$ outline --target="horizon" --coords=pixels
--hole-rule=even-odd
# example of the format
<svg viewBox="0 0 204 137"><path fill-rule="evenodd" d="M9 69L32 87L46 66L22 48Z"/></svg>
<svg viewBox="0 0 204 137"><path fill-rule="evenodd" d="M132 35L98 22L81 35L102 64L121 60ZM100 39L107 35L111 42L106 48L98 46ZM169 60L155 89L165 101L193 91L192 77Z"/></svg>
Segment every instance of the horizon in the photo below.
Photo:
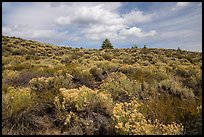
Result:
<svg viewBox="0 0 204 137"><path fill-rule="evenodd" d="M3 36L12 38L13 37L18 39L18 38L22 39L26 41L30 41L39 42L43 44L47 44L51 46L64 47L75 49L75 48L78 49L93 50L99 50L103 49L101 47L97 48L93 48L79 47L75 47L71 45L56 45L49 43L37 41L38 40L24 39L19 37L13 36L1 35ZM182 49L179 47L176 49L172 48L164 48L160 47L162 48L152 47L148 47L146 44L148 50L149 49L157 49L161 50L159 49L166 50L178 50L178 48L179 48L183 51L192 52L197 52L202 53L202 51L194 51ZM124 49L142 49L145 47L143 46L139 46L136 48L134 48L134 46L132 47L124 47L116 48L118 47L113 47L113 49L107 49L105 50L110 50L119 49L117 50Z"/></svg>
<svg viewBox="0 0 204 137"><path fill-rule="evenodd" d="M104 39L107 38L112 42L114 48L130 48L136 44L138 48L142 48L146 44L148 48L176 49L180 48L183 50L189 51L202 52L202 2L91 2L87 3L83 2L45 2L41 3L37 2L2 2L2 35L18 37L27 40L32 40L40 42L47 43L58 46L69 46L76 48L99 49Z"/></svg>

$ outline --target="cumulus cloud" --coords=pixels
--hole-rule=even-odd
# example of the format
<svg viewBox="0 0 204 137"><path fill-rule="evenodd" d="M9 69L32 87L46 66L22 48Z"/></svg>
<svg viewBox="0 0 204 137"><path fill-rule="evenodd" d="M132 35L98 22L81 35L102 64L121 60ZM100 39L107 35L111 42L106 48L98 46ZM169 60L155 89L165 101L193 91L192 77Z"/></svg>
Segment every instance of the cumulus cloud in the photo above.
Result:
<svg viewBox="0 0 204 137"><path fill-rule="evenodd" d="M148 22L152 20L155 14L145 14L141 11L133 10L132 11L128 13L123 15L124 18L127 24L131 24L138 23Z"/></svg>
<svg viewBox="0 0 204 137"><path fill-rule="evenodd" d="M123 20L121 19L117 13L112 12L109 10L104 9L104 4L99 4L101 5L97 5L90 7L82 6L75 9L70 13L72 14L68 14L64 16L59 16L61 17L57 18L57 23L59 23L61 25L70 25L68 24L77 25L84 25L89 26L95 24L102 24L111 25L118 24L122 23Z"/></svg>
<svg viewBox="0 0 204 137"><path fill-rule="evenodd" d="M135 26L139 23L150 22L153 18L153 14L145 14L141 11L137 10L133 10L129 13L123 15L119 14L118 10L122 5L122 3L116 2L108 2L110 3L102 2L90 2L92 3L80 2L81 3L69 2L68 3L60 2L54 3L35 3L25 4L22 6L13 8L12 14L7 14L6 18L2 33L6 35L13 35L18 36L23 38L48 39L54 37L56 37L53 39L70 37L74 40L78 40L81 36L87 39L94 40L99 40L105 37L109 37L113 39L117 39L124 38L125 30L130 27L129 25ZM140 31L134 31L132 32L134 36L139 37L153 36L151 32L144 33L140 27ZM66 32L71 31L68 33L64 33ZM134 30L134 28L129 30ZM12 6L12 4L9 5Z"/></svg>
<svg viewBox="0 0 204 137"><path fill-rule="evenodd" d="M151 37L156 35L157 34L155 30L152 30L148 32L144 32L142 29L135 27L133 27L129 29L124 29L120 31L120 35L126 37L140 37L138 38L147 37Z"/></svg>
<svg viewBox="0 0 204 137"><path fill-rule="evenodd" d="M9 3L5 2L2 6L2 34L5 35L13 36L45 42L46 42L58 45L66 45L66 43L80 47L86 44L86 47L90 47L95 48L100 46L102 40L107 37L111 40L112 43L120 47L131 45L135 43L139 44L150 43L152 46L157 47L161 46L162 41L169 48L170 46L175 45L174 41L182 41L182 44L189 47L190 50L191 45L197 45L197 49L193 48L192 50L202 50L202 3L191 3L187 2L169 3L139 3L131 3L109 2L65 2L51 2L15 3L13 2ZM193 6L195 8L188 8Z"/></svg>
<svg viewBox="0 0 204 137"><path fill-rule="evenodd" d="M32 27L26 26L25 25L22 29L23 24L22 26L18 25L13 26L15 27L2 27L2 34L5 35L10 36L14 36L26 39L30 39L39 41L43 42L50 43L58 45L58 44L63 43L70 40L72 41L76 41L80 39L78 36L67 34L67 32L58 32L57 30L49 29L33 29Z"/></svg>

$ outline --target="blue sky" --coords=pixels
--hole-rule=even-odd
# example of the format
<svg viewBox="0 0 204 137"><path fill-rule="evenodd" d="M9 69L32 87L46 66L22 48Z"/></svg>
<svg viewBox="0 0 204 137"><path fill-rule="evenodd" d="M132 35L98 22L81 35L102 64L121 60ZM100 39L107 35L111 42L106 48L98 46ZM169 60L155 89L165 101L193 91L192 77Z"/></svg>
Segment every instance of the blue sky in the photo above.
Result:
<svg viewBox="0 0 204 137"><path fill-rule="evenodd" d="M130 48L135 44L142 48L145 43L147 47L156 48L163 48L176 49L179 47L182 49L194 51L202 51L202 2L121 2L79 2L20 2L2 2L2 34L4 35L20 37L26 39L39 41L59 45L65 45L74 47L95 48L100 48L103 40L108 37L115 48Z"/></svg>

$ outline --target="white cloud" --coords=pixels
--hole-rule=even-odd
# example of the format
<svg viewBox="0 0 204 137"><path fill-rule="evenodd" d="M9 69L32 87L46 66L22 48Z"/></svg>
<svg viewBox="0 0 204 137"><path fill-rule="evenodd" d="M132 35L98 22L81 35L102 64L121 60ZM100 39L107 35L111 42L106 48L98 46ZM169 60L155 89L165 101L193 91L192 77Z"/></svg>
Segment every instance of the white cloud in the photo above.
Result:
<svg viewBox="0 0 204 137"><path fill-rule="evenodd" d="M153 14L145 14L144 16L144 13L140 11L133 11L132 10L130 14L121 15L117 12L117 8L122 5L121 4L111 3L107 5L108 4L102 3L92 3L88 4L80 3L76 9L75 4L76 3L72 3L70 4L62 5L56 4L60 7L67 8L69 7L69 9L75 7L71 14L66 14L66 16L61 16L56 19L57 26L58 25L67 26L71 26L84 27L80 30L85 36L88 39L95 40L99 40L104 38L105 37L110 37L113 39L118 39L120 38L118 34L120 30L127 28L130 23L132 24L140 22L147 22L151 20L152 20ZM150 36L148 35L141 33L143 34L142 37ZM109 5L113 5L113 7L111 6Z"/></svg>
<svg viewBox="0 0 204 137"><path fill-rule="evenodd" d="M65 17L61 16L62 17L58 17L56 20L56 23L60 25L70 25L71 24L71 20L69 16Z"/></svg>
<svg viewBox="0 0 204 137"><path fill-rule="evenodd" d="M118 2L51 2L50 6L51 5L53 7L58 7L66 9L69 8L73 7L73 8L77 9L77 7L88 7L88 8L96 6L101 5L103 9L110 11L116 11L120 6L121 8L122 3Z"/></svg>
<svg viewBox="0 0 204 137"><path fill-rule="evenodd" d="M2 27L2 35L8 35L12 33L12 32L11 28L7 27Z"/></svg>
<svg viewBox="0 0 204 137"><path fill-rule="evenodd" d="M188 5L190 3L188 2L177 2L176 5L178 7L184 7Z"/></svg>
<svg viewBox="0 0 204 137"><path fill-rule="evenodd" d="M95 25L91 26L83 31L85 34L86 38L94 40L105 39L103 38L109 37L113 39L119 39L118 35L117 33L122 29L126 27L126 26L122 24L118 24L114 25L115 24L111 25Z"/></svg>
<svg viewBox="0 0 204 137"><path fill-rule="evenodd" d="M118 9L121 7L122 3L116 2L89 2L91 3L83 2L79 3L71 2L66 3L60 2L54 3L32 3L22 6L14 8L12 13L7 15L5 22L7 23L3 27L3 34L12 36L12 35L28 39L38 39L47 41L49 40L62 41L71 40L76 41L80 38L94 40L100 40L106 37L113 39L113 40L126 39L130 32L128 31L133 31L131 35L138 37L147 37L152 36L156 34L155 30L147 32L143 32L141 28L137 28L135 23L142 23L152 21L154 14L145 14L141 11L137 10L138 11L134 10L129 13L123 15L119 14ZM129 29L125 29L130 27L130 24L133 28Z"/></svg>
<svg viewBox="0 0 204 137"><path fill-rule="evenodd" d="M150 30L152 31L146 32L142 31L142 29L135 27L133 27L129 29L124 29L120 31L120 35L125 37L129 37L127 38L132 37L140 37L138 38L147 37L152 37L158 34L156 32L155 30Z"/></svg>
<svg viewBox="0 0 204 137"><path fill-rule="evenodd" d="M27 39L31 39L43 42L63 45L67 43L78 46L85 45L88 47L93 47L101 44L101 41L107 36L113 43L119 47L130 45L136 43L143 44L144 42L151 45L159 47L161 45L167 48L173 47L176 41L182 41L182 45L186 46L190 49L192 45L197 45L199 51L202 49L202 9L202 3L194 3L192 4L188 2L168 3L142 3L140 9L137 8L137 3L133 3L136 5L134 10L128 9L133 6L132 3L106 2L72 2L40 3L36 2L30 3L10 3L3 3L2 16L2 34L4 35L15 36ZM179 12L172 12L172 10L179 11L181 8L184 12L177 13ZM195 8L186 8L191 6ZM127 14L121 14L123 11Z"/></svg>
<svg viewBox="0 0 204 137"><path fill-rule="evenodd" d="M146 14L146 15L141 11L132 10L131 12L123 15L124 18L127 24L131 24L138 23L148 22L152 20L155 14Z"/></svg>
<svg viewBox="0 0 204 137"><path fill-rule="evenodd" d="M3 27L2 29L2 33L5 35L16 36L26 38L39 38L41 37L46 38L50 38L54 35L51 35L54 33L53 30L41 30L43 29L37 30L31 30L27 29L27 31L20 31L22 30L15 27L13 28L7 27Z"/></svg>
<svg viewBox="0 0 204 137"><path fill-rule="evenodd" d="M55 30L51 29L34 29L34 30L28 26L26 28L24 25L24 29L23 29L17 25L13 27L2 27L2 34L5 35L10 36L14 36L26 39L30 39L39 41L49 43L57 44L57 45L66 41L76 41L81 39L77 36L69 34L67 34L65 30L65 32L59 32Z"/></svg>
<svg viewBox="0 0 204 137"><path fill-rule="evenodd" d="M110 25L119 24L123 23L123 19L119 17L121 16L120 15L114 12L111 11L113 10L106 10L104 4L99 4L101 5L94 5L91 7L89 6L87 7L83 5L83 6L73 9L73 11L68 14L61 16L56 19L56 22L61 25L66 25L75 24L81 26L79 25L84 25L89 26L95 24L105 24ZM74 7L69 7L72 8Z"/></svg>
<svg viewBox="0 0 204 137"><path fill-rule="evenodd" d="M171 9L174 11L180 9L181 9L189 5L191 3L189 2L177 2L176 5Z"/></svg>

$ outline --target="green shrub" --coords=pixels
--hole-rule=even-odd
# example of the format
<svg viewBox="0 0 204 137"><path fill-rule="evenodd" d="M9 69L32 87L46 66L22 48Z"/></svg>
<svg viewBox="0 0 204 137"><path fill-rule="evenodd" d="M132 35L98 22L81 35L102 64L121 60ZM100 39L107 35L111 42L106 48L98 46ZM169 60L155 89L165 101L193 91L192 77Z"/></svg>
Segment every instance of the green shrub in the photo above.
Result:
<svg viewBox="0 0 204 137"><path fill-rule="evenodd" d="M72 75L74 76L74 79L77 79L75 80L80 82L80 85L85 85L89 87L91 87L94 80L94 78L92 74L90 73L88 69L84 70L81 70L81 68L78 69L77 67L75 71Z"/></svg>
<svg viewBox="0 0 204 137"><path fill-rule="evenodd" d="M12 87L10 87L7 93L2 95L2 128L3 134L7 134L6 135L10 134L15 135L15 134L19 135L24 134L34 134L35 132L38 128L38 126L32 118L32 112L34 107L36 103L35 101L36 97L35 94L33 94L29 88L23 88L19 89Z"/></svg>
<svg viewBox="0 0 204 137"><path fill-rule="evenodd" d="M86 135L96 135L100 134L104 135L123 134L181 134L182 126L174 123L182 123L183 127L183 134L190 135L202 134L202 53L198 52L192 52L183 50L169 49L141 48L132 48L112 49L112 45L105 40L102 49L93 49L62 47L36 42L31 40L27 41L19 38L2 36L2 108L2 128L3 134L56 134L71 135L75 134Z"/></svg>
<svg viewBox="0 0 204 137"><path fill-rule="evenodd" d="M96 61L96 66L97 64L98 68L100 68L108 74L109 74L118 70L119 66L119 64L118 63L114 63L110 61L98 61L97 63Z"/></svg>
<svg viewBox="0 0 204 137"><path fill-rule="evenodd" d="M133 100L128 103L127 102L116 104L113 110L113 119L115 124L116 132L117 134L124 135L173 135L178 134L178 135L183 133L183 128L182 124L178 124L174 122L170 124L165 125L159 122L157 119L152 122L150 120L146 120L146 119L142 113L140 113L140 108L141 104L140 104L135 100Z"/></svg>
<svg viewBox="0 0 204 137"><path fill-rule="evenodd" d="M100 68L94 67L90 69L90 73L95 77L95 80L100 81L104 79L103 72L104 71Z"/></svg>
<svg viewBox="0 0 204 137"><path fill-rule="evenodd" d="M176 81L172 79L166 79L168 80L164 80L159 83L159 88L165 89L164 90L169 92L169 93L174 95L180 98L182 97L187 98L194 98L194 94L192 89L185 87L183 87L182 83L181 83L178 81Z"/></svg>
<svg viewBox="0 0 204 137"><path fill-rule="evenodd" d="M62 70L61 72L60 70L59 73L56 77L55 75L54 82L54 87L55 91L58 91L59 89L64 87L65 88L74 88L75 87L75 83L73 81L73 76L67 73L63 74Z"/></svg>
<svg viewBox="0 0 204 137"><path fill-rule="evenodd" d="M118 72L113 72L105 79L101 85L100 84L99 90L103 92L110 93L112 97L115 101L121 101L128 100L132 97L136 96L139 97L140 95L141 89L141 85L140 83L136 81L132 81L126 77L127 76L122 73Z"/></svg>
<svg viewBox="0 0 204 137"><path fill-rule="evenodd" d="M66 63L64 64L71 63L72 59L72 56L70 55L63 55L61 59L61 63Z"/></svg>
<svg viewBox="0 0 204 137"><path fill-rule="evenodd" d="M196 124L196 126L192 124L196 121L200 119L201 113L198 112L201 112L197 110L197 106L199 106L201 105L197 105L196 101L192 98L186 99L175 98L173 95L169 95L168 93L158 93L153 95L149 98L150 99L145 101L141 111L144 115L144 116L152 121L155 119L157 119L163 123L165 124L169 124L173 122L180 123L184 126L184 134L190 130L193 135L192 129L196 130L197 133L201 132L199 128L198 129L194 128L201 123Z"/></svg>
<svg viewBox="0 0 204 137"><path fill-rule="evenodd" d="M50 90L54 88L54 77L47 77L49 78L43 77L39 77L41 78L34 78L29 81L30 88L35 91L42 92L46 90Z"/></svg>
<svg viewBox="0 0 204 137"><path fill-rule="evenodd" d="M3 111L4 117L9 117L18 115L19 112L30 111L34 102L33 103L31 92L29 88L27 88L17 89L13 87L9 87L8 92L5 94L3 94Z"/></svg>
<svg viewBox="0 0 204 137"><path fill-rule="evenodd" d="M26 63L24 62L18 65L14 66L14 70L20 71L24 69L32 69L34 66L29 63Z"/></svg>

